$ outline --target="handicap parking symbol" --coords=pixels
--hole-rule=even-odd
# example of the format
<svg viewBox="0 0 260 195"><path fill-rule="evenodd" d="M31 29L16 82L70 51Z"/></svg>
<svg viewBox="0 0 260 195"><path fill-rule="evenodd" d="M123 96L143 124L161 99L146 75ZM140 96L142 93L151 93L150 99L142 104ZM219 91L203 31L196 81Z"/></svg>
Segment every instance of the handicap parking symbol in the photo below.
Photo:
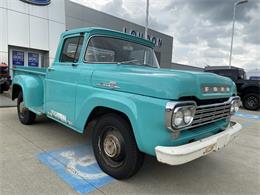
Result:
<svg viewBox="0 0 260 195"><path fill-rule="evenodd" d="M100 187L105 185L113 181L114 179L108 175L103 172L99 167L96 161L90 145L82 145L78 146L62 148L52 151L46 152L42 152L37 155L37 157L42 163L46 165L52 170L67 183L76 191L81 194L84 194L95 190Z"/></svg>

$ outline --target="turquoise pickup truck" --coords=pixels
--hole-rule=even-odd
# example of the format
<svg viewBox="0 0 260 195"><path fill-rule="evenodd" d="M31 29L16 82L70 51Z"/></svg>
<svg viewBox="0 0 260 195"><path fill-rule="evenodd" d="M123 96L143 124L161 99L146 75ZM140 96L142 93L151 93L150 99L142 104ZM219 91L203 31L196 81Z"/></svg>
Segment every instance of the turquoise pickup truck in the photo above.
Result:
<svg viewBox="0 0 260 195"><path fill-rule="evenodd" d="M108 174L118 179L125 179L135 174L143 164L144 154L155 156L159 162L171 165L179 165L193 160L222 148L235 138L241 129L241 125L230 120L231 116L239 109L240 100L236 93L236 86L230 79L210 73L172 70L160 68L153 49L154 45L150 41L119 32L100 28L83 28L64 32L61 36L55 59L52 65L47 68L39 68L13 67L14 74L12 90L12 100L17 99L18 116L21 123L27 125L32 124L37 116L44 115L80 133L91 130L92 144L95 157L102 170Z"/></svg>

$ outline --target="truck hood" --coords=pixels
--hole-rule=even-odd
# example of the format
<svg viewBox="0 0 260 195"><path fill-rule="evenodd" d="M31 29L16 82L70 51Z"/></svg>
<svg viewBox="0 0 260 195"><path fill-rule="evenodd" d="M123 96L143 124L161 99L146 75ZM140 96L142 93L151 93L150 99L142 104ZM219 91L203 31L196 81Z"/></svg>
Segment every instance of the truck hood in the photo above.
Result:
<svg viewBox="0 0 260 195"><path fill-rule="evenodd" d="M101 69L95 69L92 76L92 84L94 87L98 87L125 92L142 95L164 99L177 100L181 97L190 96L194 96L199 99L208 99L228 97L236 93L236 88L232 80L228 78L216 75L216 74L201 72L186 71L182 71L170 69L159 69L155 68L125 65L105 65L107 66ZM229 86L231 91L224 93L208 93L206 94L202 92L202 86L219 86L217 87L225 86Z"/></svg>

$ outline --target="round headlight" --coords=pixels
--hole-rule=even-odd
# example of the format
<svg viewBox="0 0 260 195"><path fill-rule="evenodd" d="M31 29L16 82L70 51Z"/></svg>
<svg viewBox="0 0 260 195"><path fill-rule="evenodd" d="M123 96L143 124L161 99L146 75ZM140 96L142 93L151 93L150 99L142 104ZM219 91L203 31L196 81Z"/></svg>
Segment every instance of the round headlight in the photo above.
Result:
<svg viewBox="0 0 260 195"><path fill-rule="evenodd" d="M177 126L176 127L181 125L183 122L183 112L180 110L175 113L174 114L172 122L173 122L173 126Z"/></svg>
<svg viewBox="0 0 260 195"><path fill-rule="evenodd" d="M185 111L184 109L184 120L185 124L187 124L191 122L193 118L192 113L190 109L186 109Z"/></svg>

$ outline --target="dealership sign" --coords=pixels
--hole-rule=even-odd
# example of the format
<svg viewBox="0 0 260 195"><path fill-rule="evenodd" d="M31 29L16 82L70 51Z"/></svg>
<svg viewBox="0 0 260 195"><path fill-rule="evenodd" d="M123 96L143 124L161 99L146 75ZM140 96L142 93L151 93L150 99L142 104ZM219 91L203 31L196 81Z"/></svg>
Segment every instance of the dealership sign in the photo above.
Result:
<svg viewBox="0 0 260 195"><path fill-rule="evenodd" d="M162 39L154 36L152 36L148 34L147 37L147 39L154 43L157 47L161 47L162 45ZM126 26L125 28L124 26L123 31L125 33L127 33L132 35L135 36L142 38L144 38L144 34L143 32L139 32L135 30L127 30Z"/></svg>
<svg viewBox="0 0 260 195"><path fill-rule="evenodd" d="M50 4L51 0L21 0L21 1L32 4L37 5L44 6Z"/></svg>
<svg viewBox="0 0 260 195"><path fill-rule="evenodd" d="M28 55L28 66L38 67L39 65L39 54L37 53L33 53L29 52Z"/></svg>
<svg viewBox="0 0 260 195"><path fill-rule="evenodd" d="M24 52L20 51L17 51L13 50L12 53L12 64L15 65L20 66L24 66Z"/></svg>

